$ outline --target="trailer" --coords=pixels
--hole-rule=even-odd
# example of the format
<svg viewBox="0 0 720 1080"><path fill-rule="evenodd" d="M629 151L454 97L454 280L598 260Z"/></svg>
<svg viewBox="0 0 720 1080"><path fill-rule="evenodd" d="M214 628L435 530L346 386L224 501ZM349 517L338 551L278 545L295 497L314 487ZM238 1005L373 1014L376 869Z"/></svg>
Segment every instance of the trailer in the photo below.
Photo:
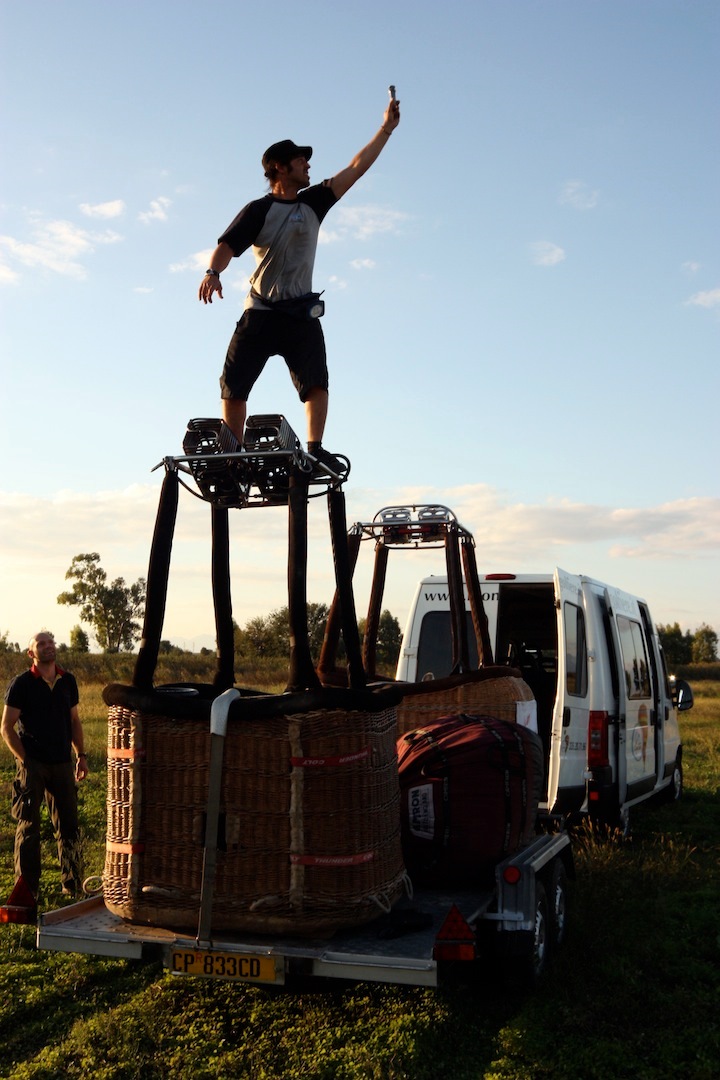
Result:
<svg viewBox="0 0 720 1080"><path fill-rule="evenodd" d="M341 474L329 473L304 452L282 416L248 418L244 445L237 445L219 421L191 420L180 457L168 457L150 558L144 628L131 686L109 685L103 695L108 707L108 816L103 893L38 917L37 944L40 949L160 962L173 974L284 988L310 978L436 987L453 969L488 971L498 963L524 986L538 979L567 932L568 880L574 875L570 840L562 817L538 812L524 775L519 787L527 817L521 833L504 826L492 856L463 875L409 873L403 860L396 735L418 725L398 723L400 704L408 711L406 695L420 699L411 708L429 721L447 714L446 699L468 713L479 698L456 696L500 682L511 687L508 717L497 720L513 728L527 700L516 700L512 673L493 668L487 623L477 591L471 595L475 636L487 667L470 672L465 620L458 618L455 673L449 680L449 696L439 704L420 687L376 678L374 649L387 548L442 545L455 592L461 597L463 564L468 581L476 578L472 538L445 507L387 508L375 521L347 529ZM230 603L228 509L286 505L289 513L288 589L291 648L288 686L282 695L268 695L235 686L232 611ZM218 643L217 671L212 686L153 683L164 614L178 495L182 475L192 477L212 512L212 584ZM313 488L327 494L336 590L320 662L316 671L309 650L306 603L307 502ZM352 585L354 561L361 538L376 540L376 578L363 656L360 646ZM481 812L466 812L470 839L485 838L490 827ZM507 813L511 800L510 765L504 764L502 803ZM346 663L342 673L334 665L335 645L342 632Z"/></svg>
<svg viewBox="0 0 720 1080"><path fill-rule="evenodd" d="M554 950L563 944L567 931L568 881L574 875L570 838L559 822L547 822L558 831L540 833L528 846L495 866L494 880L485 887L439 890L422 887L372 923L320 937L256 934L206 936L129 922L109 911L100 895L38 916L37 947L45 950L160 962L173 976L206 978L288 988L309 978L435 987L460 968L480 972L493 970L498 963L507 974L530 986L542 975Z"/></svg>

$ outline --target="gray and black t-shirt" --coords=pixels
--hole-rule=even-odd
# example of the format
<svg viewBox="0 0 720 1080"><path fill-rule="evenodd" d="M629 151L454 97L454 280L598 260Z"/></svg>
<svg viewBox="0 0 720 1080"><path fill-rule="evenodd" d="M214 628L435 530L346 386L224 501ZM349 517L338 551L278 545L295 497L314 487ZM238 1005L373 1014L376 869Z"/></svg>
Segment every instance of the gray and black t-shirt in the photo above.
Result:
<svg viewBox="0 0 720 1080"><path fill-rule="evenodd" d="M226 243L237 257L252 246L257 269L251 279L254 292L271 301L294 298L312 292L312 275L320 226L326 214L338 199L326 182L300 191L296 200L284 200L269 194L246 205L219 239L217 243ZM245 308L263 308L262 300L251 292L246 299Z"/></svg>

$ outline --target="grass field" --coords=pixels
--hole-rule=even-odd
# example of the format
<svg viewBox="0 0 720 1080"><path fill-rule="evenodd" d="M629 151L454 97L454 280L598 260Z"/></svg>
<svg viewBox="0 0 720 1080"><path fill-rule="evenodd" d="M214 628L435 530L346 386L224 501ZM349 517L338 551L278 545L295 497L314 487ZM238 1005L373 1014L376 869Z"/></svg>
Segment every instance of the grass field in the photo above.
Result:
<svg viewBox="0 0 720 1080"><path fill-rule="evenodd" d="M575 838L577 878L573 888L569 941L535 992L507 990L474 975L436 990L361 985L298 993L274 993L233 984L174 979L154 964L37 952L33 927L0 927L0 1076L14 1078L216 1078L283 1080L575 1080L715 1080L720 1071L720 683L695 684L696 708L683 716L686 797L676 806L647 805L634 815L631 841L602 842L588 833ZM98 684L80 684L92 775L81 789L87 872L102 872L105 822L105 709ZM0 895L6 896L12 885L11 760L4 747L0 752ZM42 909L60 904L54 845L49 829L45 842Z"/></svg>

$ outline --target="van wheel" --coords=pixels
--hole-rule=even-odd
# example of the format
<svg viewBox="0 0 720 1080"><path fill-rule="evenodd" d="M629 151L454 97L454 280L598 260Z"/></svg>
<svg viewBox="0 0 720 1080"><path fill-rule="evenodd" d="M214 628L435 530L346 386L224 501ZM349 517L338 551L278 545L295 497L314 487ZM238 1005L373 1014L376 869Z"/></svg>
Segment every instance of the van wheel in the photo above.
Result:
<svg viewBox="0 0 720 1080"><path fill-rule="evenodd" d="M613 812L608 811L601 816L593 817L592 821L598 838L610 840L617 839L625 841L630 839L631 832L629 807L619 807Z"/></svg>
<svg viewBox="0 0 720 1080"><path fill-rule="evenodd" d="M561 946L567 937L568 899L568 878L563 859L557 858L553 865L548 894L549 902L549 930L550 942L553 949Z"/></svg>
<svg viewBox="0 0 720 1080"><path fill-rule="evenodd" d="M663 790L663 794L665 801L671 803L679 801L683 794L684 789L683 778L682 760L679 755L674 765L670 784Z"/></svg>

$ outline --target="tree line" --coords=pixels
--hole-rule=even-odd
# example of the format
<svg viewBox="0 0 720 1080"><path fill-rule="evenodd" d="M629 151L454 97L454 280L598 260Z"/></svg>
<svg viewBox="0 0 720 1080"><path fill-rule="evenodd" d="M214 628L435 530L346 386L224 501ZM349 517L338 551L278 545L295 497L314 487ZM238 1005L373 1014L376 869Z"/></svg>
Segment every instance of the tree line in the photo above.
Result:
<svg viewBox="0 0 720 1080"><path fill-rule="evenodd" d="M712 663L718 661L718 635L710 626L704 623L693 632L682 630L676 621L674 624L657 625L658 634L668 666L673 667L682 665Z"/></svg>
<svg viewBox="0 0 720 1080"><path fill-rule="evenodd" d="M109 582L97 552L75 555L65 577L73 582L72 588L58 595L57 603L80 607L80 617L91 627L101 651L109 653L132 650L141 633L140 621L146 601L146 581L142 577L129 586L121 576ZM238 658L279 658L289 654L289 628L288 609L287 605L266 615L253 618L242 627L234 623L235 648ZM656 626L669 669L692 664L716 663L718 659L718 636L712 627L704 623L694 631L684 630L676 623ZM377 646L377 659L380 664L391 666L396 662L401 642L401 630L397 619L386 609L380 617ZM310 603L307 610L311 653L315 658L319 655L329 611L326 604ZM85 629L78 625L71 630L69 648L80 653L90 652L90 639ZM19 644L9 642L7 633L0 635L0 652L21 651ZM167 640L160 643L162 652L181 651ZM361 619L358 626L362 637L365 620Z"/></svg>
<svg viewBox="0 0 720 1080"><path fill-rule="evenodd" d="M141 631L140 619L146 600L146 582L143 577L129 586L121 576L109 583L106 573L100 564L100 555L96 552L75 555L65 577L73 580L73 587L57 596L57 603L79 607L81 618L92 627L101 650L107 654L131 650ZM233 622L236 655L239 659L288 657L290 648L289 613L287 605L266 615L253 618L242 627ZM401 643L401 630L398 620L387 610L383 610L379 622L376 651L378 664L392 666L396 663ZM329 606L321 603L309 603L307 607L307 622L311 654L318 659L329 614ZM89 636L81 626L75 626L70 635L70 648L79 652L89 652ZM161 641L161 652L168 653L178 648L167 641ZM358 623L361 637L365 628L365 619Z"/></svg>

